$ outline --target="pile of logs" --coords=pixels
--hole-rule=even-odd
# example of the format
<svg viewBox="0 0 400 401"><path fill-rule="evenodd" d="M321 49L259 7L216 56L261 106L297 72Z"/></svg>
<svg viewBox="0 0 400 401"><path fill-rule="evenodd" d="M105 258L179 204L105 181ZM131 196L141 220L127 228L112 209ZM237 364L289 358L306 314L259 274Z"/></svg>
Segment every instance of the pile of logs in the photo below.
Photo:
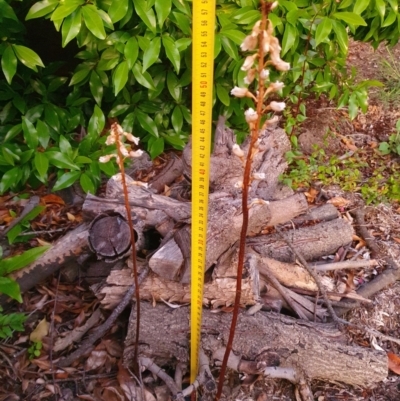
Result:
<svg viewBox="0 0 400 401"><path fill-rule="evenodd" d="M263 132L253 164L253 171L265 174L265 179L252 182L249 201L250 215L241 299L242 309L233 350L245 359L254 361L266 348L278 353L281 367L298 367L307 378L340 381L354 385L368 386L383 380L387 374L387 358L385 353L365 348L346 345L344 335L334 326L324 323L328 315L322 304L318 305L303 294L318 296L318 287L306 269L298 263L296 256L273 227L280 225L296 250L311 262L333 253L352 242L354 230L331 203L310 209L304 193L294 193L280 183L279 177L286 167L283 155L291 148L284 130L276 128ZM127 176L130 203L134 223L139 269L150 269L140 288L140 296L142 300L141 353L162 365L188 362L189 310L184 304L190 303L190 229L191 205L185 194L190 192L191 146L189 142L181 157L172 157L166 168L146 185ZM105 197L87 196L83 205L84 223L61 239L43 256L28 268L13 274L25 291L62 266L64 275L72 279L78 274L88 280L105 309L114 309L133 282L129 258L130 247L120 174L109 179ZM229 332L230 309L235 297L238 240L242 222L240 184L243 174L243 162L231 152L234 142L232 131L225 127L222 118L217 128L211 161L209 210L204 298L203 349L211 354L224 346ZM271 274L286 288L305 320L294 319L278 313L291 308L271 282ZM133 310L125 345L124 361L129 364L135 339L135 314ZM321 278L328 293L338 297L335 281L326 275ZM260 311L253 315L246 314L244 307L256 305ZM323 272L339 266L315 265L316 271ZM373 261L366 260L363 265L373 265ZM248 152L248 144L244 143L242 149Z"/></svg>

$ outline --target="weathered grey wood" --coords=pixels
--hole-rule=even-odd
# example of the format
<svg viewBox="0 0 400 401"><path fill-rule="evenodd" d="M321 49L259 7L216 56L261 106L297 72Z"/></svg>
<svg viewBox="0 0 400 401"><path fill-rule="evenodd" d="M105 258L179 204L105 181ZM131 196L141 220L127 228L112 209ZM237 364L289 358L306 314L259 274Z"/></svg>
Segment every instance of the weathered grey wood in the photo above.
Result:
<svg viewBox="0 0 400 401"><path fill-rule="evenodd" d="M320 223L310 227L306 227L288 231L288 235L295 248L300 252L307 261L311 261L317 258L335 253L339 247L351 244L353 233L353 228L349 223L342 219L338 219ZM296 259L286 242L277 234L267 235L248 239L247 244L255 251L261 255L284 262L293 263Z"/></svg>
<svg viewBox="0 0 400 401"><path fill-rule="evenodd" d="M173 153L171 153L171 158L167 164L158 175L157 175L151 180L149 184L150 188L154 189L158 193L163 192L166 185L169 185L174 182L177 178L183 174L183 163L181 158L177 156Z"/></svg>
<svg viewBox="0 0 400 401"><path fill-rule="evenodd" d="M66 235L55 242L50 249L34 262L28 266L11 274L10 277L18 282L22 292L27 291L61 268L66 268L70 264L76 264L77 257L84 253L90 253L87 240L88 236L88 224L83 222L80 226L69 232Z"/></svg>
<svg viewBox="0 0 400 401"><path fill-rule="evenodd" d="M152 270L154 272L159 275L159 276L168 280L175 280L179 274L181 270L184 260L182 253L174 238L171 238L166 244L155 252L151 258L149 262L149 266Z"/></svg>
<svg viewBox="0 0 400 401"><path fill-rule="evenodd" d="M386 353L367 348L346 345L341 341L345 337L333 326L300 321L281 315L269 313L258 313L252 317L240 312L233 347L233 351L248 360L253 360L265 349L277 352L280 357L280 366L301 369L307 378L342 382L353 385L369 387L385 379L388 371L388 361ZM189 309L185 307L172 309L164 305L159 305L155 308L144 301L141 305L141 339L140 350L141 354L154 359L161 366L176 360L189 362ZM215 314L203 309L202 332L202 345L204 350L212 352L226 344L232 315L224 313ZM128 333L125 343L124 362L128 366L132 358L135 333L135 313L131 312Z"/></svg>

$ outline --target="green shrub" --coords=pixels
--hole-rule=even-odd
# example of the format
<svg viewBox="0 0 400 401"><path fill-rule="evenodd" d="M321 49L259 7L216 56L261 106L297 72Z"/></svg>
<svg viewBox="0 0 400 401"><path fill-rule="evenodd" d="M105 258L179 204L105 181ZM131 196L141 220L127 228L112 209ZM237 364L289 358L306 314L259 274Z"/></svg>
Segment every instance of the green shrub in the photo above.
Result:
<svg viewBox="0 0 400 401"><path fill-rule="evenodd" d="M118 118L125 130L141 138L153 158L160 154L166 146L182 149L190 132L191 74L191 2L186 0L109 0L86 2L82 0L45 0L34 3L24 2L11 7L7 0L0 0L0 52L4 77L0 84L0 139L3 143L0 158L0 193L27 185L45 184L55 175L55 189L62 189L78 181L86 192L95 192L100 182L101 172L110 175L116 172L111 162L100 166L98 157L106 152L102 131L108 127L107 119ZM367 87L378 82L355 83L354 74L347 76L345 65L349 34L358 40L367 40L376 45L385 40L395 44L399 36L399 17L396 0L279 1L279 6L270 16L282 44L282 55L292 66L291 72L285 76L285 94L295 106L288 118L287 132L306 117L301 99L313 92L318 96L324 92L340 106L348 105L351 117L355 116L359 108L365 112L367 105ZM218 0L217 5L215 56L214 118L223 113L240 133L245 126L242 110L248 100L230 98L229 91L235 85L242 86L245 73L240 68L243 62L238 47L259 17L258 0ZM44 68L40 56L26 46L25 20L49 19L61 34L61 47L75 41L81 50L75 56L80 60L75 70L59 76L58 64L51 63Z"/></svg>

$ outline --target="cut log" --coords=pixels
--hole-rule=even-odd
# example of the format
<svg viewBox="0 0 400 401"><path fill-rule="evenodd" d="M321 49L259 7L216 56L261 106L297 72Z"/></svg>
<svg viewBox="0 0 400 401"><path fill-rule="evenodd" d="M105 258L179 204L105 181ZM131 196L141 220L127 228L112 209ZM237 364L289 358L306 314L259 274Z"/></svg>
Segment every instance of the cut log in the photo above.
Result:
<svg viewBox="0 0 400 401"><path fill-rule="evenodd" d="M342 219L335 219L335 220L324 222L311 226L288 231L287 234L293 245L302 255L307 261L311 261L320 257L333 254L342 246L348 245L352 241L353 229L351 225L346 221ZM296 257L285 242L278 233L266 236L261 236L248 239L247 243L254 251L263 256L278 260L282 262L292 263L296 261Z"/></svg>
<svg viewBox="0 0 400 401"><path fill-rule="evenodd" d="M280 358L280 366L300 368L307 378L341 382L357 386L370 387L386 378L388 370L388 359L386 353L372 349L346 345L341 342L343 335L331 325L310 323L271 313L258 313L254 316L248 316L244 313L240 313L233 345L233 351L248 360L253 360L265 350L277 352ZM189 359L188 349L190 336L189 311L187 307L172 309L164 305L159 305L155 308L143 301L141 305L140 354L153 359L157 364L162 366L177 360L186 363ZM212 353L226 344L232 315L223 313L217 314L203 309L202 332L202 348ZM128 334L125 342L124 361L125 366L131 365L136 326L135 313L132 312L129 324Z"/></svg>

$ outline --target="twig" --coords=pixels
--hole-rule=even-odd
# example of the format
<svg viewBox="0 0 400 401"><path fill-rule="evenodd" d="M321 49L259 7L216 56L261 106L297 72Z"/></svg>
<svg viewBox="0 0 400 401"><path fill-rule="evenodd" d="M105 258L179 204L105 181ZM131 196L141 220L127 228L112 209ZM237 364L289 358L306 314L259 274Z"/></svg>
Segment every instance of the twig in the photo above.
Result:
<svg viewBox="0 0 400 401"><path fill-rule="evenodd" d="M335 270L343 269L347 269L367 267L373 267L378 266L378 264L377 260L373 259L371 260L357 260L353 261L351 260L339 262L331 263L318 264L310 265L310 267L320 272Z"/></svg>
<svg viewBox="0 0 400 401"><path fill-rule="evenodd" d="M7 228L0 232L0 239L1 239L15 226L19 223L20 223L23 218L29 213L37 206L39 205L40 199L38 196L32 196L29 200L27 204L25 206L22 212L18 217L11 221Z"/></svg>
<svg viewBox="0 0 400 401"><path fill-rule="evenodd" d="M371 254L373 258L377 258L380 252L379 248L375 240L375 239L369 232L365 225L365 209L363 208L361 209L357 209L352 212L353 216L354 214L357 230L367 244L368 248L371 250Z"/></svg>
<svg viewBox="0 0 400 401"><path fill-rule="evenodd" d="M275 225L275 229L284 240L303 266L308 272L312 277L317 285L320 292L325 302L325 304L334 322L338 324L340 323L339 320L340 320L336 314L329 299L326 291L322 284L320 279L318 275L315 271L314 268L310 267L302 255L295 249L290 240L281 230L281 229L276 226Z"/></svg>
<svg viewBox="0 0 400 401"><path fill-rule="evenodd" d="M68 356L60 360L57 365L61 367L67 367L71 365L71 363L89 351L93 344L99 339L104 336L106 332L110 329L118 317L129 303L131 301L132 297L135 292L135 284L132 284L127 291L119 304L113 311L106 321L102 325L98 327L90 337L83 341L80 347L75 351ZM148 268L145 268L141 273L138 279L139 285L144 279L148 273Z"/></svg>
<svg viewBox="0 0 400 401"><path fill-rule="evenodd" d="M53 359L53 355L54 333L54 322L55 314L57 303L57 299L58 295L61 272L62 271L59 271L57 281L56 289L54 297L54 304L52 312L50 332L50 344L51 344L49 352L50 367L51 369L52 379L54 386L55 389L56 387L55 376L55 372ZM58 395L57 393L55 394L56 400L58 400Z"/></svg>
<svg viewBox="0 0 400 401"><path fill-rule="evenodd" d="M264 264L265 266L263 270L263 274L265 274L271 283L284 299L287 303L292 309L301 319L308 320L308 318L292 299L289 294L287 290L283 287L270 270L267 264L265 262Z"/></svg>

